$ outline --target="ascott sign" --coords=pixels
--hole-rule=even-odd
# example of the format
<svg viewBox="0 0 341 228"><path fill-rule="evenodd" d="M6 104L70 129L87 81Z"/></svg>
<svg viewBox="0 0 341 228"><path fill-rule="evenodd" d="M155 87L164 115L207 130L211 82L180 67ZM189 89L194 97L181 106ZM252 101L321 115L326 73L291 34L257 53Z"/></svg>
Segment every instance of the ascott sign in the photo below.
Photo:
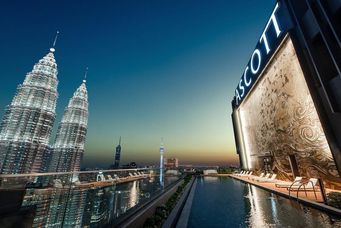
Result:
<svg viewBox="0 0 341 228"><path fill-rule="evenodd" d="M289 29L290 20L285 5L277 3L270 17L254 50L241 78L237 87L235 91L235 96L234 101L235 107L239 106L239 105L246 96L256 81L258 77L280 43Z"/></svg>

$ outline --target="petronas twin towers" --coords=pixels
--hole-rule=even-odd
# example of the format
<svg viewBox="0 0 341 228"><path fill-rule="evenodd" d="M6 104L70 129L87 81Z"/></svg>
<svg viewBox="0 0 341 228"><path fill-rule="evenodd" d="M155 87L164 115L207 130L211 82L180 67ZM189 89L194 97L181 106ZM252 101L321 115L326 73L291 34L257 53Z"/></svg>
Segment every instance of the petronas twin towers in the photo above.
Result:
<svg viewBox="0 0 341 228"><path fill-rule="evenodd" d="M79 88L75 92L73 96L70 100L68 105L65 110L62 120L59 126L55 142L53 148L53 152L52 161L50 167L50 171L64 172L75 171L80 171L80 165L84 150L85 139L87 131L88 111L88 99L86 86L86 82L84 79L83 82Z"/></svg>
<svg viewBox="0 0 341 228"><path fill-rule="evenodd" d="M0 173L5 174L11 174L41 172L49 171L54 172L79 171L82 157L84 150L85 139L87 131L88 111L88 98L85 79L75 92L69 102L59 126L54 144L50 147L49 142L56 114L55 110L58 94L57 90L58 82L57 76L58 72L54 55L55 49L51 48L48 54L38 61L34 66L32 71L27 74L23 83L18 86L17 91L10 105L8 105L0 126Z"/></svg>

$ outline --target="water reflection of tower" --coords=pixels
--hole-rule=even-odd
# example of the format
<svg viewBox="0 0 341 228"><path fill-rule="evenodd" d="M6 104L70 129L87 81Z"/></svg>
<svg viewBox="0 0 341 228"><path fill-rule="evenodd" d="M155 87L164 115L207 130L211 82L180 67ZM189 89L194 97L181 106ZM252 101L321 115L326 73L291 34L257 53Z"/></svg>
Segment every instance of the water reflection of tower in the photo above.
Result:
<svg viewBox="0 0 341 228"><path fill-rule="evenodd" d="M114 206L115 184L114 186L106 187L94 188L89 190L86 202L82 224L82 227L102 227L107 224L113 219L114 213Z"/></svg>
<svg viewBox="0 0 341 228"><path fill-rule="evenodd" d="M115 159L114 164L114 168L117 169L119 168L120 163L121 147L121 138L120 136L119 143L119 144L116 148Z"/></svg>
<svg viewBox="0 0 341 228"><path fill-rule="evenodd" d="M67 199L67 203L65 212L64 217L64 219L62 227L81 227L83 218L85 205L87 196L88 190L87 188L81 188L75 187L70 192Z"/></svg>
<svg viewBox="0 0 341 228"><path fill-rule="evenodd" d="M163 140L161 140L160 151L160 185L163 186L164 182L163 178L164 164L163 159L164 149Z"/></svg>
<svg viewBox="0 0 341 228"><path fill-rule="evenodd" d="M115 192L114 208L113 211L114 217L118 217L122 214L126 213L126 211L135 206L139 203L140 199L140 182L138 181L133 181L120 186L117 187L119 187Z"/></svg>
<svg viewBox="0 0 341 228"><path fill-rule="evenodd" d="M130 208L135 206L138 202L139 200L139 186L140 182L134 181L130 189L129 200L129 206Z"/></svg>

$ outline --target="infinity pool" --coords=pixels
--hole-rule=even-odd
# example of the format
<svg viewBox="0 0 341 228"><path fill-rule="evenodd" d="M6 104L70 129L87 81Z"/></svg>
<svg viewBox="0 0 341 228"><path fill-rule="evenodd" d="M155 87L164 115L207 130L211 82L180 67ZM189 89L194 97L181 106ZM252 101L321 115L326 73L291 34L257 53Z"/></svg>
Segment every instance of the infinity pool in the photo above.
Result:
<svg viewBox="0 0 341 228"><path fill-rule="evenodd" d="M319 227L341 227L341 218L332 217L327 214L312 208L306 207L294 201L276 195L251 185L240 182L229 177L199 177L195 191L190 215L188 223L188 227L198 228L199 227L279 227Z"/></svg>

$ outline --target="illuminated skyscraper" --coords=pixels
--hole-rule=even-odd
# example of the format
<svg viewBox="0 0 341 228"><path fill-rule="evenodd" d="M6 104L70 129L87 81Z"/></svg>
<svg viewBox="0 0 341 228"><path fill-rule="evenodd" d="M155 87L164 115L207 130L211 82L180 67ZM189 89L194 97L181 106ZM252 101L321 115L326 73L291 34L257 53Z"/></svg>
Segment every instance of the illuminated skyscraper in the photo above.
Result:
<svg viewBox="0 0 341 228"><path fill-rule="evenodd" d="M115 169L119 168L120 162L121 148L121 144L120 146L121 142L121 138L120 136L119 143L119 144L116 148L115 158L114 167Z"/></svg>
<svg viewBox="0 0 341 228"><path fill-rule="evenodd" d="M54 55L55 49L51 48L48 54L41 59L34 65L33 70L26 75L24 82L17 87L17 91L10 105L7 106L0 128L0 173L23 173L40 172L44 171L45 155L49 150L48 144L53 125L55 118L55 112L57 96L57 87L58 83L57 76L57 66Z"/></svg>
<svg viewBox="0 0 341 228"><path fill-rule="evenodd" d="M88 96L86 86L86 80L83 80L83 82L80 86L75 92L69 102L66 108L61 122L59 125L54 145L53 146L53 152L52 161L50 167L50 171L65 172L75 171L79 171L82 158L84 151L84 147L87 130L88 112Z"/></svg>
<svg viewBox="0 0 341 228"><path fill-rule="evenodd" d="M163 160L164 149L163 140L161 141L160 150L160 183L163 187L163 181L164 165L164 158Z"/></svg>

